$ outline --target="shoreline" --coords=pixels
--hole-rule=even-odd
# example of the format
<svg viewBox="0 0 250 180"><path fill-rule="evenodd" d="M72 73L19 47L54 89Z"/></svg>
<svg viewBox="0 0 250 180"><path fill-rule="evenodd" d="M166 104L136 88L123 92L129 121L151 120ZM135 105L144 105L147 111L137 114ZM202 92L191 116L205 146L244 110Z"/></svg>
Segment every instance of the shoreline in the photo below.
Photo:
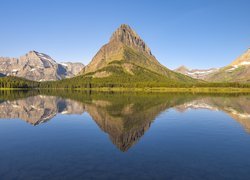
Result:
<svg viewBox="0 0 250 180"><path fill-rule="evenodd" d="M173 92L180 93L206 93L249 93L250 95L250 88L245 88L225 87L195 87L189 88L169 87L165 87L145 88L111 88L103 87L101 88L0 88L1 91L12 91L41 90L52 90L52 91L56 90L75 91L75 90L80 91L85 91L114 92L166 92L175 93Z"/></svg>

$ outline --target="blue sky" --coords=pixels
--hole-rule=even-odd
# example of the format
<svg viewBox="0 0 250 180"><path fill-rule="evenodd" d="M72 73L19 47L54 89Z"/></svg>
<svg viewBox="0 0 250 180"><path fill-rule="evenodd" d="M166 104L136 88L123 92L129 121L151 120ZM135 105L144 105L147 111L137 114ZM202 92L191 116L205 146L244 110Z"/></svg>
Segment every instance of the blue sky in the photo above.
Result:
<svg viewBox="0 0 250 180"><path fill-rule="evenodd" d="M250 0L244 0L165 0L126 0L122 1L116 0L91 0L87 1L79 0L21 0L0 0L0 56L17 57L24 54L30 50L35 50L45 53L60 62L65 61L81 62L87 64L103 44L107 43L113 31L123 23L128 24L142 37L151 49L153 53L161 63L170 68L175 68L181 65L185 65L191 68L199 68L220 67L228 64L250 47Z"/></svg>

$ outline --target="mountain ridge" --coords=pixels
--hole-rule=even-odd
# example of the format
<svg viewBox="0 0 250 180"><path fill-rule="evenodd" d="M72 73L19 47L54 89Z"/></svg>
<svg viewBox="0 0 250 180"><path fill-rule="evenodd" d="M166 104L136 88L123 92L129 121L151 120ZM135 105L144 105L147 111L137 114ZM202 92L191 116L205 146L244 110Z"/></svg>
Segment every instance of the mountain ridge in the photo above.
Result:
<svg viewBox="0 0 250 180"><path fill-rule="evenodd" d="M42 53L32 50L18 58L0 57L0 73L1 73L8 76L15 76L24 78L29 80L38 81L53 81L58 80L69 77L73 77L75 75L79 73L79 72L84 66L83 64L75 63L67 64L63 64L68 66L67 67L62 65L62 63L58 63L48 55L43 53Z"/></svg>
<svg viewBox="0 0 250 180"><path fill-rule="evenodd" d="M179 72L180 73L191 77L197 79L206 80L206 78L208 75L213 73L219 70L218 68L201 69L190 69L183 65L173 70L176 72Z"/></svg>

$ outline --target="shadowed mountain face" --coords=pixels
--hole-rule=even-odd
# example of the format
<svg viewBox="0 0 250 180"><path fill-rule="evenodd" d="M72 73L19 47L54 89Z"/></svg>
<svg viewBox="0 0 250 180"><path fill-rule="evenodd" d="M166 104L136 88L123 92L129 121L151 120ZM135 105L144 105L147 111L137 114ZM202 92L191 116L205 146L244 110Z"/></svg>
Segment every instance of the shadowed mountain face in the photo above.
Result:
<svg viewBox="0 0 250 180"><path fill-rule="evenodd" d="M16 94L13 99L13 94L1 94L0 107L0 118L8 119L17 118L21 119L33 125L37 125L44 122L47 122L58 114L81 114L86 111L89 114L99 127L103 131L109 135L110 139L117 148L124 152L133 146L143 136L160 113L165 111L170 108L174 108L182 113L188 109L206 109L214 111L222 111L226 113L238 122L250 133L250 96L221 97L186 94L181 95L175 94L146 94L142 95L134 94L86 94L79 92L61 94L58 92L61 97L42 95L38 95L34 93L19 94L20 100Z"/></svg>

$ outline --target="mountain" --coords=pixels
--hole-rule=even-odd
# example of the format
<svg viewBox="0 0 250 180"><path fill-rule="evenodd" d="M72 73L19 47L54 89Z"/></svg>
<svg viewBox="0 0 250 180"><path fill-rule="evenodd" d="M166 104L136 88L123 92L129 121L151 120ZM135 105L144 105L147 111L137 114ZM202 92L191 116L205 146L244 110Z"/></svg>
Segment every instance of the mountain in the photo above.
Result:
<svg viewBox="0 0 250 180"><path fill-rule="evenodd" d="M73 77L75 75L79 73L84 66L82 64L78 63L72 63L60 64L58 63L48 55L34 51L31 51L19 58L12 58L0 57L0 73L4 74L9 76L9 75L21 77L25 78L29 80L40 81L51 81L58 80L69 77Z"/></svg>
<svg viewBox="0 0 250 180"><path fill-rule="evenodd" d="M195 80L193 79L178 73L175 73L159 63L158 61L153 55L150 49L137 33L127 25L123 24L114 32L110 39L108 43L101 47L90 63L84 68L80 74L91 77L96 78L114 77L118 78L127 76L131 79L135 78L140 81L141 80L147 81L149 77L153 80L161 81L194 82Z"/></svg>
<svg viewBox="0 0 250 180"><path fill-rule="evenodd" d="M229 65L219 69L219 71L211 74L205 79L209 81L214 81L218 82L222 81L231 82L250 82L250 47L248 50L230 64Z"/></svg>
<svg viewBox="0 0 250 180"><path fill-rule="evenodd" d="M218 69L217 68L203 69L188 69L188 68L184 66L181 66L173 71L177 72L191 77L192 77L192 78L205 80L207 76L218 71Z"/></svg>
<svg viewBox="0 0 250 180"><path fill-rule="evenodd" d="M79 74L79 73L84 67L85 66L81 63L80 63L65 62L57 64L59 65L59 74L61 74L62 77L64 77L68 78L73 77L78 74ZM60 68L63 71L61 72L60 72ZM62 76L63 75L64 73L64 76Z"/></svg>
<svg viewBox="0 0 250 180"><path fill-rule="evenodd" d="M186 66L182 66L174 70L174 71L189 76L193 78L202 79L211 82L250 82L250 47L246 52L239 57L230 64L224 67L220 68L214 68L202 70L197 69L191 70L185 67Z"/></svg>

